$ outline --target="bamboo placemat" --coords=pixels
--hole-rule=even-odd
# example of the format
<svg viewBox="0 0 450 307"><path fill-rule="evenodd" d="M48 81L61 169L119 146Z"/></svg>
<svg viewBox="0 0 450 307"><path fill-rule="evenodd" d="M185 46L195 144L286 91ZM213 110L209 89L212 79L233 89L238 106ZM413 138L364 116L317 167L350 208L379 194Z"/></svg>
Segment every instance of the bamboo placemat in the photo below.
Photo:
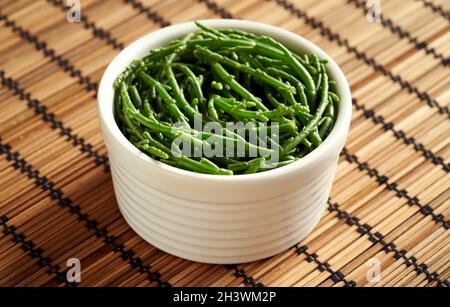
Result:
<svg viewBox="0 0 450 307"><path fill-rule="evenodd" d="M81 23L68 23L63 0L2 0L0 4L0 175L0 285L19 286L263 286L449 286L450 264L449 228L450 224L450 164L450 2L446 0L382 0L380 22L367 21L364 0L219 0L81 0ZM327 212L313 232L296 246L272 258L241 265L224 266L193 263L161 252L144 241L129 228L118 211L113 192L106 151L99 131L96 109L96 88L106 66L119 51L140 36L164 26L180 22L207 18L241 18L269 23L297 33L317 44L334 58L344 71L352 87L354 112L349 139L342 153ZM68 258L79 258L82 266L81 283L73 284L65 282ZM380 282L372 283L366 279L369 259L379 260L382 272Z"/></svg>

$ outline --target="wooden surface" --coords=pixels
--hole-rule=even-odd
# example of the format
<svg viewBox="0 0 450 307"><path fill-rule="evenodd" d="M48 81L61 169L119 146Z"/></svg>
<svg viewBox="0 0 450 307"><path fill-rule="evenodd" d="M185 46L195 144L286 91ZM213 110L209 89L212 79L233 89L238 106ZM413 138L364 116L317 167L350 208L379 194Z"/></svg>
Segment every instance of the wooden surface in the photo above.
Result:
<svg viewBox="0 0 450 307"><path fill-rule="evenodd" d="M82 23L67 23L63 1L1 0L0 5L0 226L0 286L74 286L65 282L68 258L80 258L82 286L355 286L448 286L450 255L449 233L450 219L449 183L450 141L450 0L382 0L380 23L371 23L366 19L363 0L292 0L288 1L242 0L199 1L193 0L81 0ZM106 66L121 49L142 35L167 25L190 20L221 17L255 20L279 26L299 34L315 43L332 56L345 72L353 91L353 117L350 135L340 161L329 205L329 209L313 232L296 246L270 259L234 266L208 265L186 261L161 252L144 241L129 228L118 211L113 192L106 151L99 131L96 109L96 87ZM380 282L372 283L366 279L369 258L380 261L382 273Z"/></svg>

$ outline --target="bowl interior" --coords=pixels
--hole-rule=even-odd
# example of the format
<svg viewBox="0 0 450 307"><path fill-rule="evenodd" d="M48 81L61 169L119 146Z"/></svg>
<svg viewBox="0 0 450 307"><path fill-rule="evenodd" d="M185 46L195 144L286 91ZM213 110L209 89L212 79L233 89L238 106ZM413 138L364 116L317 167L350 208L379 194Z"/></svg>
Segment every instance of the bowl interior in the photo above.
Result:
<svg viewBox="0 0 450 307"><path fill-rule="evenodd" d="M196 173L172 167L154 160L143 153L127 140L118 127L115 121L113 111L114 90L113 83L116 78L133 60L142 58L148 54L149 50L164 46L173 40L178 39L190 32L199 31L193 22L174 25L151 33L135 41L119 53L107 68L100 83L98 95L98 106L101 125L103 130L107 129L110 134L132 155L181 176L187 176L213 180L247 180L256 178L261 179L276 176L299 169L310 163L320 163L320 157L331 150L341 150L346 138L351 118L351 95L347 81L343 73L334 60L318 47L309 41L291 32L270 25L248 21L224 19L216 20L202 20L201 22L213 28L231 28L243 30L257 34L270 36L284 44L293 51L299 53L315 53L320 57L328 60L327 68L331 78L335 80L337 84L336 89L341 99L336 122L332 130L324 142L308 155L292 164L279 168L260 173L234 176L222 176Z"/></svg>

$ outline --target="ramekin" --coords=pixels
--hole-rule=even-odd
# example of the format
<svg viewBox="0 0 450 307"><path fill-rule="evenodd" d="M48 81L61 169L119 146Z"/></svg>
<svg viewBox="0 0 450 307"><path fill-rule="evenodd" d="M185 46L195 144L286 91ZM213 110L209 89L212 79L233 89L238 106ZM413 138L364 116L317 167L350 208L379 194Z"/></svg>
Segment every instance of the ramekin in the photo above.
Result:
<svg viewBox="0 0 450 307"><path fill-rule="evenodd" d="M98 112L104 140L109 154L114 188L119 207L125 219L138 235L161 250L186 259L207 263L226 264L249 262L272 256L299 242L314 228L322 215L329 197L339 155L345 143L351 120L351 93L344 74L335 62L323 51L311 42L291 32L269 25L250 21L217 19L200 21L213 28L233 28L273 37L286 45L293 51L313 53L329 61L327 68L331 78L336 80L338 93L341 98L336 123L328 138L309 155L290 165L262 173L232 176L223 176L199 174L179 169L157 162L135 148L120 131L114 119L113 110L113 82L132 60L142 58L152 49L167 45L171 41L197 29L193 22L174 25L151 33L139 39L120 52L107 68L102 78L98 93Z"/></svg>

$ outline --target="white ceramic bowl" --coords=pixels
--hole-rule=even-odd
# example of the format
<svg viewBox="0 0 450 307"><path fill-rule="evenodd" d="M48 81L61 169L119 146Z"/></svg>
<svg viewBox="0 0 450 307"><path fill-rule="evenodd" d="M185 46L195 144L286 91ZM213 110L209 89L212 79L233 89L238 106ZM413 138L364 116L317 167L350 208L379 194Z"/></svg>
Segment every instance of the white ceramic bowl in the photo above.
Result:
<svg viewBox="0 0 450 307"><path fill-rule="evenodd" d="M146 55L150 49L158 48L197 29L193 22L175 25L150 33L133 43L118 54L104 73L98 92L98 105L101 128L109 154L114 187L120 210L131 227L145 240L164 251L186 259L208 263L227 264L248 262L275 255L302 240L318 222L323 212L330 193L339 154L344 145L351 120L351 96L349 87L344 75L335 62L323 51L312 43L297 35L279 28L260 23L237 20L206 20L202 23L215 28L234 28L270 36L280 41L296 52L310 52L329 60L328 69L330 75L337 83L337 91L341 98L337 121L331 133L320 146L304 158L290 165L258 174L231 176L219 176L193 173L159 163L142 153L127 140L116 125L113 114L113 81L133 59L139 59Z"/></svg>

